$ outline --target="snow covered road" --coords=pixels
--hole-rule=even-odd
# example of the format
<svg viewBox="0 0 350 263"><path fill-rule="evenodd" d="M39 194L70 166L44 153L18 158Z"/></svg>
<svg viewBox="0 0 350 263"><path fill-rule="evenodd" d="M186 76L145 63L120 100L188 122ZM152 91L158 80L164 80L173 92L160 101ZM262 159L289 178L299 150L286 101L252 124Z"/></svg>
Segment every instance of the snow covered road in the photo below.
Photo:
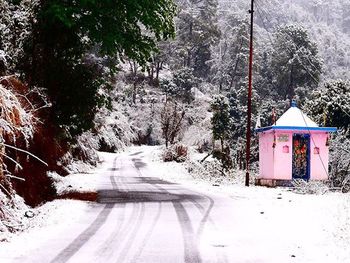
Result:
<svg viewBox="0 0 350 263"><path fill-rule="evenodd" d="M302 196L273 189L259 188L250 188L248 195L239 190L233 195L222 194L189 184L185 185L162 179L159 166L149 161L149 154L141 148L135 148L132 152L120 154L104 154L105 163L98 173L97 187L99 194L98 203L79 203L76 207L80 212L81 216L71 219L59 218L56 227L32 233L16 242L10 243L7 247L0 244L0 262L83 262L113 262L117 263L130 262L170 263L175 262L277 262L344 262L345 251L331 240L328 226L323 222L332 224L327 217L331 212L323 209L322 204L314 210L307 211L314 202L311 198L306 199ZM314 216L324 215L322 219ZM298 218L304 222L297 222Z"/></svg>
<svg viewBox="0 0 350 263"><path fill-rule="evenodd" d="M152 172L138 155L141 154L136 152L128 156L116 156L110 160L106 170L102 173L98 187L99 191L98 204L91 204L85 215L79 220L65 229L59 234L44 242L35 241L40 246L32 249L23 255L18 254L0 258L0 262L134 262L226 262L224 245L221 241L211 214L214 206L226 210L226 206L219 206L220 200L214 201L213 197L187 189L177 184L161 180L153 176ZM203 240L208 234L211 238Z"/></svg>

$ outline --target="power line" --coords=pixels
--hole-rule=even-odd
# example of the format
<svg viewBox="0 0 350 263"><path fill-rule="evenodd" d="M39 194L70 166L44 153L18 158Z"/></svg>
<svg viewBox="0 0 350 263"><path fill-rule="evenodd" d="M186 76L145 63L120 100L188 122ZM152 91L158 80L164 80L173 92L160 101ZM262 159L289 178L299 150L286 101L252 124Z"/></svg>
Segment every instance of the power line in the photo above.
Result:
<svg viewBox="0 0 350 263"><path fill-rule="evenodd" d="M268 37L271 44L272 46L273 44L273 40L272 42L271 34L267 28L264 20L262 16L268 21L267 14L271 17L271 16L268 11L261 6L259 2L260 0L256 2L256 3L259 8L256 9L261 20L264 28L267 33L268 33ZM297 54L296 54L301 65L304 69L310 76L317 85L319 81L317 80L316 79L313 74L312 75L309 71L302 62L302 61ZM309 65L313 67L315 71L317 71L321 76L322 74L322 73L310 60L308 56L306 56L307 62L308 60ZM342 111L348 116L350 117L350 114L339 104L336 105L340 108L341 112ZM288 40L285 35L281 35L286 41ZM294 52L288 48L290 47L286 46L289 52L293 53ZM264 15L262 14L259 9L260 9L266 14ZM276 28L273 29L276 31ZM294 42L293 45L295 46Z"/></svg>
<svg viewBox="0 0 350 263"><path fill-rule="evenodd" d="M318 148L312 135L311 134L310 128L309 127L307 123L304 115L302 111L300 111L302 117L306 127L307 127L308 133L314 145L314 146ZM326 168L321 156L321 154L318 154L320 160L323 168L327 176L328 179L329 177L328 169ZM309 154L310 155L311 155L311 149L309 149ZM311 158L310 156L309 156L309 158Z"/></svg>
<svg viewBox="0 0 350 263"><path fill-rule="evenodd" d="M257 1L257 6L263 10L265 14L265 15L260 12L258 8L257 10L263 24L264 29L265 29L268 34L269 39L271 44L273 43L271 39L271 34L267 28L264 20L262 17L263 15L265 19L268 20L269 20L267 17L268 14L270 18L271 17L270 13L264 8L260 5L259 1ZM323 74L313 63L308 56L305 56L309 65L317 72L321 75ZM296 54L301 65L310 76L315 82L316 83L318 83L318 79L317 81L315 78L309 71L302 62L299 56ZM350 115L347 111L343 109L341 105L338 105L341 110L347 115L350 116ZM282 35L282 37L286 40L288 40L285 35ZM292 51L286 47L290 52ZM272 28L275 30L276 32L276 28ZM294 42L293 45L295 46Z"/></svg>
<svg viewBox="0 0 350 263"><path fill-rule="evenodd" d="M286 48L290 53L295 54L300 64L303 68L309 75L316 84L320 83L319 82L315 77L307 68L303 63L301 59L296 52L293 52L287 45ZM268 30L266 26L261 12L257 9L264 28L268 34L271 45L273 45L273 40L272 42L271 34ZM270 14L260 5L258 1L257 0L257 5L265 14L264 16L267 21L269 20L266 15ZM321 71L319 71L315 65L307 58L309 62L310 66L314 67L319 74L321 75ZM285 35L282 34L281 36L283 37L285 41L288 41L290 39L287 39ZM298 50L294 43L292 43L294 46L296 50ZM277 31L275 27L274 29L276 31Z"/></svg>
<svg viewBox="0 0 350 263"><path fill-rule="evenodd" d="M265 22L259 9L261 8L265 13L266 15L268 12L260 6L259 1L255 2L259 8L256 9L261 20L264 28L267 33L268 33L268 37L271 44L272 46L273 44L273 40L272 42L271 34L267 28ZM301 114L309 135L313 143L314 147L318 147L317 146L314 139L312 135L309 127L305 119L304 114L300 111ZM308 70L304 65L298 55L298 60L302 66L305 70L315 82L317 84L319 83L318 82L314 77ZM323 168L327 176L327 178L329 178L329 174L324 162L320 154L318 154L320 160ZM313 64L307 56L306 55L307 60L312 67L321 75L322 74L320 70ZM342 109L340 105L338 105L343 112L349 116L349 115L346 111ZM286 46L289 52L293 53L294 52L288 48L290 47ZM282 34L281 36L287 41L288 39ZM311 149L309 149L309 153L311 156ZM268 20L266 16L265 15L266 20Z"/></svg>

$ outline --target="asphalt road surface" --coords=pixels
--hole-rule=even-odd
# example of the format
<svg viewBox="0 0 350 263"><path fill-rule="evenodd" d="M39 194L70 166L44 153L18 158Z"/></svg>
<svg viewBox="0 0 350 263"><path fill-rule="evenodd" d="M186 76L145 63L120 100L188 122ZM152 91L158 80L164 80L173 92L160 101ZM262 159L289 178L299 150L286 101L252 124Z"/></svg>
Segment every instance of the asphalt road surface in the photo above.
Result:
<svg viewBox="0 0 350 263"><path fill-rule="evenodd" d="M82 219L69 227L64 233L49 240L41 247L34 250L28 255L17 257L14 262L49 262L53 263L74 262L113 262L117 263L130 262L170 263L175 262L195 263L200 262L236 262L231 256L235 253L234 248L230 246L228 240L233 233L229 231L234 222L231 218L232 212L232 199L199 192L181 185L158 179L153 175L157 172L151 168L152 164L144 163L142 152L135 152L128 155L115 155L114 160L109 163L106 171L100 178L98 203L91 204L91 208Z"/></svg>

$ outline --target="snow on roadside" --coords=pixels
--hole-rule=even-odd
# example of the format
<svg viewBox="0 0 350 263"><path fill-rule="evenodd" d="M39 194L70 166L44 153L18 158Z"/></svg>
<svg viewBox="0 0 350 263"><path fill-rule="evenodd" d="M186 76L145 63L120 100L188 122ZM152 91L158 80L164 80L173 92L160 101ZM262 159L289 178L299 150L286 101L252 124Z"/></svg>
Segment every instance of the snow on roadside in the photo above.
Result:
<svg viewBox="0 0 350 263"><path fill-rule="evenodd" d="M48 176L52 178L54 183L55 188L57 192L58 196L63 196L62 195L74 192L83 193L92 192L96 192L99 184L100 177L95 175L99 175L105 172L107 168L106 165L110 163L110 160L116 157L115 153L98 152L99 159L100 161L97 167L93 168L90 166L85 166L84 173L79 172L77 173L72 172L72 173L68 175L63 177L54 172L49 172ZM80 165L80 162L71 164L74 165Z"/></svg>
<svg viewBox="0 0 350 263"><path fill-rule="evenodd" d="M0 191L0 242L8 240L11 234L10 232L19 231L25 229L28 225L28 218L24 216L28 210L29 212L29 207L25 204L23 199L19 195L14 195L10 201L1 190Z"/></svg>
<svg viewBox="0 0 350 263"><path fill-rule="evenodd" d="M27 242L30 242L31 238L37 239L41 237L49 236L60 231L65 226L81 217L89 207L90 203L82 201L62 199L49 202L35 208L31 208L25 204L22 198L17 195L15 195L8 205L2 204L1 209L8 209L9 218L1 218L0 227L0 256L5 248L9 249L12 246L5 241L12 241L9 243L20 244ZM55 173L51 172L49 174L53 179L58 195L61 195L72 192L93 192L97 191L97 187L99 180L99 175L105 172L107 168L108 162L103 162L111 158L115 158L115 154L103 153L99 153L101 162L95 169L91 169L88 173L71 174L65 177L62 177ZM12 224L15 231L11 233L6 230L3 224ZM0 200L7 200L2 192L0 192ZM61 223L64 218L64 224Z"/></svg>
<svg viewBox="0 0 350 263"><path fill-rule="evenodd" d="M287 248L290 252L291 262L350 262L350 194L328 192L324 194L299 194L291 191L287 188L244 187L244 173L238 174L234 180L215 180L199 175L191 176L188 172L186 163L163 162L161 156L164 147L130 147L129 152L142 152L139 157L144 159L146 163L152 163L152 174L162 179L182 184L186 187L205 193L211 193L229 196L233 201L237 210L235 234L243 240L255 240L251 247L261 250L265 249L267 254L268 262L278 262L278 254ZM201 156L190 152L190 158L200 160ZM242 251L242 261L246 256L246 252ZM269 249L275 245L273 254ZM267 244L265 239L269 240L270 244ZM241 244L236 244L238 248Z"/></svg>
<svg viewBox="0 0 350 263"><path fill-rule="evenodd" d="M350 256L350 194L328 193L322 195L298 194L290 191L286 188L243 187L243 183L228 181L214 181L199 177L194 178L188 173L186 164L173 162L164 163L161 158L162 147L143 147L130 147L123 155L132 155L136 158L141 158L148 165L140 169L147 175L147 169L154 176L177 183L181 183L186 187L198 192L230 197L235 208L235 218L231 229L227 230L227 236L224 240L232 240L232 233L235 233L234 253L239 262L245 262L247 255L255 249L268 260L262 262L279 262L287 250L290 255L290 262L349 262ZM32 228L20 234L12 235L13 242L2 242L0 248L0 258L11 252L15 252L18 246L30 250L32 240L36 240L35 245L51 236L58 235L68 223L77 220L89 209L89 202L85 202L69 200L55 200L33 210L35 217L31 220ZM68 182L75 189L97 189L99 175L108 171L107 163L111 163L118 155L106 153L99 153L100 158L107 161L99 165L94 172L95 175L89 174L85 175L79 174L68 176L66 183L59 182L57 187L63 191L67 188ZM199 160L201 156L192 153L192 158ZM241 173L238 177L244 177Z"/></svg>
<svg viewBox="0 0 350 263"><path fill-rule="evenodd" d="M55 188L57 192L58 196L69 193L74 192L84 193L85 192L96 192L96 186L98 181L98 177L93 174L80 173L76 174L70 174L64 177L61 176L54 172L49 172L47 175L53 179Z"/></svg>
<svg viewBox="0 0 350 263"><path fill-rule="evenodd" d="M89 202L86 202L74 200L54 200L32 210L34 217L30 219L27 219L27 227L21 232L17 232L7 236L7 242L0 242L0 258L5 259L11 255L17 255L20 248L22 254L42 244L45 240L59 235L71 224L79 219L89 208Z"/></svg>

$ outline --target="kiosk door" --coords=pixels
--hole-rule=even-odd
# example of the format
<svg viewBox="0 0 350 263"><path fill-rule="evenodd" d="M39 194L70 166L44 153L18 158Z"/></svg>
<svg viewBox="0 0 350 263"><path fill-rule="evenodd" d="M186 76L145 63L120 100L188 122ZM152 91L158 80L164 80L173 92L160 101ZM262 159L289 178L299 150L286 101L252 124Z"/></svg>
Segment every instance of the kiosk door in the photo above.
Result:
<svg viewBox="0 0 350 263"><path fill-rule="evenodd" d="M309 180L310 178L310 135L308 134L294 134L293 137L293 154L292 175L293 179L300 179Z"/></svg>

